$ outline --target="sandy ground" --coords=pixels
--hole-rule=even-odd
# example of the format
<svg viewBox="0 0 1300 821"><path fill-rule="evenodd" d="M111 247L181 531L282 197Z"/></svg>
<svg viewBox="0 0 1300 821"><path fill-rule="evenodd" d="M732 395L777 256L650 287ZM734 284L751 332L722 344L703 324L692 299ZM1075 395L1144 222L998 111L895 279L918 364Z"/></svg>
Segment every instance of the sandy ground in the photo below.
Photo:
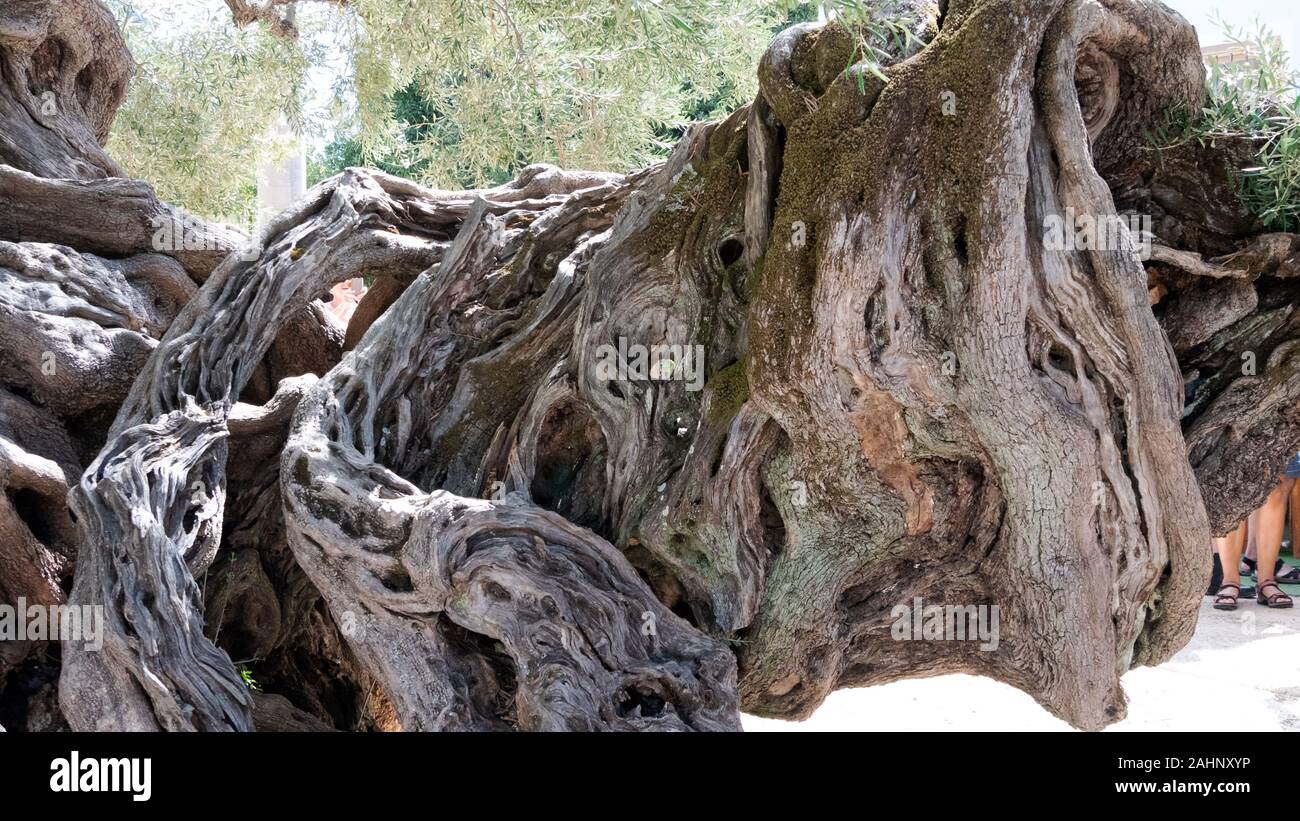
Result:
<svg viewBox="0 0 1300 821"><path fill-rule="evenodd" d="M1300 608L1272 611L1245 600L1234 614L1214 611L1207 597L1203 603L1198 626L1190 645L1161 667L1135 669L1122 679L1129 698L1128 717L1107 731L1208 730L1300 730ZM981 677L957 675L900 682L873 688L840 691L832 695L812 718L800 724L743 716L747 731L1035 730L1070 731L1071 727L1043 710L1029 696L1009 686Z"/></svg>

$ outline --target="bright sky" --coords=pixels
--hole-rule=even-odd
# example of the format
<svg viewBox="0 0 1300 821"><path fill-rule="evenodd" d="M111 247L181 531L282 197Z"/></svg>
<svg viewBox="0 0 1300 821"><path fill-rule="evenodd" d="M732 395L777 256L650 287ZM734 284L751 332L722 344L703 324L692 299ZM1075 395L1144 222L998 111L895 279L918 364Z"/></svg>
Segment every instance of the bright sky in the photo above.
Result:
<svg viewBox="0 0 1300 821"><path fill-rule="evenodd" d="M1211 21L1217 10L1231 26L1254 28L1254 20L1260 20L1281 37L1291 56L1293 65L1300 67L1300 8L1293 0L1203 0L1163 0L1166 4L1183 15L1196 27L1202 46L1221 44L1226 41L1220 28Z"/></svg>

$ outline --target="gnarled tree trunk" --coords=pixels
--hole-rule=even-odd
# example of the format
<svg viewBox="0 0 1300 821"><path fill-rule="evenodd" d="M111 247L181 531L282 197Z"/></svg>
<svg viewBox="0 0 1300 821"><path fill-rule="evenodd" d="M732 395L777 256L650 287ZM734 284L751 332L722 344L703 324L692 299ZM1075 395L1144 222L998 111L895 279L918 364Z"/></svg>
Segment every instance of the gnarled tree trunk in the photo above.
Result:
<svg viewBox="0 0 1300 821"><path fill-rule="evenodd" d="M799 25L779 35L759 66L760 96L725 120L691 130L665 163L625 177L530 166L511 184L481 191L437 191L357 168L324 183L266 228L253 253L231 253L243 238L194 222L203 252L154 250L146 226L176 214L142 185L119 179L98 143L125 82L120 40L100 38L105 55L62 61L62 71L113 68L84 87L116 95L45 128L72 135L61 159L31 112L0 121L0 182L14 203L0 225L0 337L16 347L0 372L0 480L6 487L0 593L67 601L104 608L108 631L102 652L65 642L61 665L25 663L26 725L49 713L51 669L58 669L61 713L73 728L737 729L739 709L792 719L809 715L832 689L949 672L974 672L1014 684L1075 726L1097 729L1125 715L1120 676L1134 665L1161 663L1189 639L1208 570L1208 542L1258 501L1299 437L1291 281L1300 244L1292 235L1263 235L1231 197L1230 176L1248 158L1233 144L1154 152L1143 135L1169 109L1201 106L1205 75L1191 26L1160 4L1130 0L913 0L879 5L914 36L876 43L877 71L844 26ZM29 78L49 74L39 55L73 17L112 27L94 1L0 11L5 59ZM998 606L998 644L893 640L896 605ZM1112 249L1060 248L1044 227L1073 213L1108 221L1121 211L1154 214L1158 245L1145 269L1130 241ZM337 281L378 277L344 335L312 302ZM26 112L43 86L27 79L2 90ZM268 695L251 694L235 666L250 658ZM65 224L50 213L105 212ZM54 77L56 95L84 86ZM657 347L672 359L643 368Z"/></svg>

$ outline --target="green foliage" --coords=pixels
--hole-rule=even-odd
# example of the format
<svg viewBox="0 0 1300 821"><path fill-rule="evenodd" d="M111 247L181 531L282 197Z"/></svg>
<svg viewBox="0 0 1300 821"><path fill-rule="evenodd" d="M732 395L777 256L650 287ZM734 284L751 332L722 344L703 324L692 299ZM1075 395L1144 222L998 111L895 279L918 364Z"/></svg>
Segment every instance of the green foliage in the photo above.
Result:
<svg viewBox="0 0 1300 821"><path fill-rule="evenodd" d="M219 0L108 0L124 27L139 67L109 147L129 173L155 182L164 197L210 217L249 214L256 161L277 149L263 138L281 116L310 137L328 137L312 168L313 177L350 164L376 165L432 185L459 187L503 181L529 162L547 161L571 167L629 170L658 157L683 117L715 116L752 97L756 84L754 68L774 26L793 7L807 5L787 0L355 0L347 5L299 3L296 23L303 36L295 43L278 39L260 24L238 31ZM326 72L336 76L328 121L306 130L302 112Z"/></svg>
<svg viewBox="0 0 1300 821"><path fill-rule="evenodd" d="M438 125L445 124L434 105L424 97L420 84L413 82L390 97L391 115L402 131L402 145L408 148L386 156L367 156L359 142L354 138L339 137L326 144L322 150L311 158L308 165L308 184L313 185L349 167L366 165L396 175L412 179L424 179L429 159L415 155L408 147L426 142L440 141L445 148L454 148L456 136ZM492 175L494 182L503 182L511 177L502 170ZM462 180L463 187L472 187L474 180Z"/></svg>
<svg viewBox="0 0 1300 821"><path fill-rule="evenodd" d="M491 183L510 176L524 163L541 161L599 170L628 170L655 159L654 127L679 120L683 112L709 101L712 110L746 101L755 91L754 68L781 4L739 0L627 0L615 3L586 0L485 0L414 0L396 4L383 0L357 0L348 11L364 36L351 40L349 90L356 103L356 115L346 126L365 158L401 158L402 165L419 167L423 181L442 186ZM391 99L414 82L433 110L422 135L410 140L412 122L394 115Z"/></svg>
<svg viewBox="0 0 1300 821"><path fill-rule="evenodd" d="M109 149L129 173L155 183L161 196L208 217L250 221L257 161L282 150L266 137L282 118L317 145L308 170L312 183L349 165L370 165L438 187L466 187L504 182L532 161L599 170L630 170L663 157L689 123L722 117L756 93L755 65L774 32L796 21L839 18L858 27L867 59L887 41L911 37L910 23L874 22L892 0L499 0L353 0L347 5L299 2L296 23L303 35L295 43L277 38L259 24L239 31L219 0L107 0L122 23L139 66L114 129ZM328 113L309 123L303 111L324 108L322 76L334 78Z"/></svg>
<svg viewBox="0 0 1300 821"><path fill-rule="evenodd" d="M237 671L241 679L247 688L251 691L261 693L262 689L260 685L256 680L250 668L244 664L237 664Z"/></svg>
<svg viewBox="0 0 1300 821"><path fill-rule="evenodd" d="M302 130L302 86L312 51L253 30L240 31L231 24L224 4L200 25L191 20L181 24L171 11L145 17L124 0L108 0L124 31L136 65L126 101L117 115L107 149L129 175L153 182L161 197L207 217L247 224L252 220L255 160L281 149L264 138L280 118Z"/></svg>
<svg viewBox="0 0 1300 821"><path fill-rule="evenodd" d="M1220 23L1232 43L1247 49L1251 57L1248 62L1212 66L1207 80L1208 100L1204 109L1193 116L1188 111L1171 111L1149 136L1157 148L1165 149L1194 140L1206 145L1225 138L1246 138L1257 144L1256 165L1242 170L1239 192L1244 205L1271 230L1300 231L1300 93L1288 54L1280 39L1261 24L1249 32Z"/></svg>
<svg viewBox="0 0 1300 821"><path fill-rule="evenodd" d="M395 139L366 143L363 136L336 138L312 159L309 182L317 182L351 165L367 165L437 185L465 187L506 182L529 162L544 161L596 169L628 170L664 157L691 124L721 119L754 94L754 64L772 36L792 24L833 18L853 27L861 42L860 54L873 61L883 44L915 42L913 18L889 13L892 0L760 1L752 2L651 4L633 5L639 36L630 39L635 49L617 57L634 61L593 75L574 54L568 62L579 69L549 70L545 87L501 81L498 67L442 72L437 83L418 77L388 97L388 120L374 119L371 125L397 134ZM468 136L478 144L469 146L460 119L473 112L465 105L463 89L487 82L504 88L499 105L525 106L526 116L501 132L501 123L475 123ZM717 30L726 17L707 17L729 10L741 23L728 31L744 35L720 52ZM549 134L538 129L554 121L557 108L568 125ZM660 78L652 89L641 65L658 69ZM609 62L608 58L593 57L597 43L588 43L586 62ZM580 130L594 136L583 142L564 136ZM611 95L594 83L603 82L625 89ZM584 43L594 38L580 29L569 34ZM633 69L635 77L619 78L615 70ZM674 48L661 52L654 44L663 41ZM679 58L688 60L687 71L674 64ZM582 104L583 97L599 103L595 108ZM478 100L495 95L475 90ZM629 95L632 87L640 87L639 98ZM529 65L532 55L516 60ZM656 31L652 14L661 17Z"/></svg>
<svg viewBox="0 0 1300 821"><path fill-rule="evenodd" d="M914 53L924 45L917 35L924 22L922 16L913 8L891 0L828 0L821 4L821 14L842 24L855 37L857 48L849 64L861 63L871 73L881 80L887 82L882 68L894 55ZM865 77L859 73L858 80L860 90L865 90Z"/></svg>

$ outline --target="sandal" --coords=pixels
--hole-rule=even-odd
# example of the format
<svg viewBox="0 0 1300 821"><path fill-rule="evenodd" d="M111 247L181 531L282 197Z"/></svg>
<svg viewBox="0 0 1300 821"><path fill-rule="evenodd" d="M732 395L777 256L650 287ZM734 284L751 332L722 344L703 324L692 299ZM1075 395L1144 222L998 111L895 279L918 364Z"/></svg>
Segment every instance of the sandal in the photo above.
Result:
<svg viewBox="0 0 1300 821"><path fill-rule="evenodd" d="M1215 597L1213 605L1214 609L1228 611L1236 610L1238 605L1238 596L1240 593L1240 585L1233 583L1223 583ZM1233 588L1236 592L1224 593L1228 588Z"/></svg>
<svg viewBox="0 0 1300 821"><path fill-rule="evenodd" d="M1275 573L1275 579L1282 584L1300 584L1300 567L1289 565L1279 558L1275 563L1274 569ZM1249 575L1256 579L1258 578L1257 561L1247 558L1242 558L1243 565L1249 565Z"/></svg>
<svg viewBox="0 0 1300 821"><path fill-rule="evenodd" d="M1282 591L1278 584L1273 579L1258 584L1258 592L1257 603L1272 609L1286 609L1293 607L1293 599ZM1274 595L1266 595L1265 590L1270 587L1277 591Z"/></svg>
<svg viewBox="0 0 1300 821"><path fill-rule="evenodd" d="M1275 580L1283 584L1300 584L1300 567L1288 566L1284 572L1276 573Z"/></svg>

